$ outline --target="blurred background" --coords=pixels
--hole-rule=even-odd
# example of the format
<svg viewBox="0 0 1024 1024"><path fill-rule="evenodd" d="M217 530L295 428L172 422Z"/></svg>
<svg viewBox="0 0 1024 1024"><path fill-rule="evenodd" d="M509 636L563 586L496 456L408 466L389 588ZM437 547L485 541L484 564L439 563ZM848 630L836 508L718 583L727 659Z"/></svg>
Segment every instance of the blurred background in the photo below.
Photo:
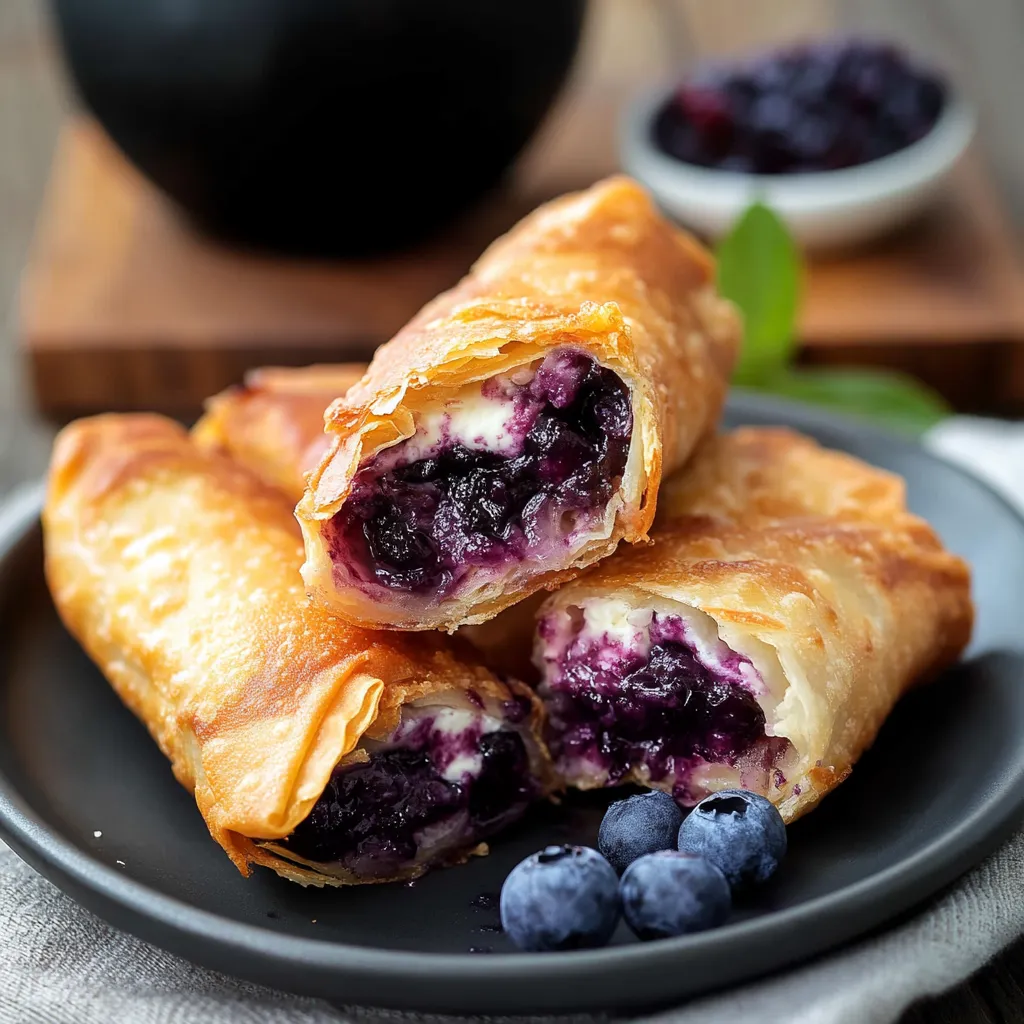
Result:
<svg viewBox="0 0 1024 1024"><path fill-rule="evenodd" d="M1014 414L1024 407L1024 279L1019 246L1024 217L1023 2L1017 0L812 0L537 0L484 4L443 0L62 0L0 0L0 486L41 473L55 424L73 415L106 409L157 408L189 418L205 396L239 379L248 366L365 358L431 296L457 279L487 243L538 202L627 166L651 187L664 207L703 232L717 236L754 197L776 206L805 255L796 335L804 364L894 369L923 380L955 408ZM771 90L776 142L828 128L832 142L787 169L809 177L786 183L753 160L719 167L684 140L682 158L660 148L653 121L668 107L714 144L731 62L793 43L811 43L830 77L838 58L819 44L852 36L895 46L940 83L941 101L922 124L917 106L893 129L908 73L902 62L879 87L869 50L846 61L877 97L886 149L875 151L875 113L855 112L868 149L835 157L837 141L851 137L851 108L826 85L795 86L763 58L757 87ZM701 216L721 207L720 226Z"/></svg>

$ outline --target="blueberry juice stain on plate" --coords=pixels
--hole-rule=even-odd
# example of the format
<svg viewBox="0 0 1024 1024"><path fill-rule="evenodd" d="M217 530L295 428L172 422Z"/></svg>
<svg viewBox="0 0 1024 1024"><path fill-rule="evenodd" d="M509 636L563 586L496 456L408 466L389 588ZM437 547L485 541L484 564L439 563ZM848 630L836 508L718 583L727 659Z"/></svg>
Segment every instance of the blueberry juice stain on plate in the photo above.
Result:
<svg viewBox="0 0 1024 1024"><path fill-rule="evenodd" d="M470 906L481 921L471 930L474 934L479 936L479 944L471 945L468 952L478 954L489 954L495 952L494 947L491 943L495 936L503 934L503 930L499 914L500 893L492 891L486 891L481 893L472 900Z"/></svg>

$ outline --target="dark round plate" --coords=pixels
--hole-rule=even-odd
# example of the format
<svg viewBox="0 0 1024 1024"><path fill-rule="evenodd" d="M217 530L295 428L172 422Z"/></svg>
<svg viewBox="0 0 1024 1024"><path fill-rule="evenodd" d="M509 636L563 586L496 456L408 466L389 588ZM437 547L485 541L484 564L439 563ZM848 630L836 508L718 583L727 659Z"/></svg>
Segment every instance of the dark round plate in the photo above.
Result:
<svg viewBox="0 0 1024 1024"><path fill-rule="evenodd" d="M621 928L611 948L595 951L540 955L515 954L497 928L495 897L506 874L519 859L549 842L594 842L606 794L571 798L561 809L544 807L494 842L492 856L430 875L416 884L329 890L303 889L260 869L244 880L210 838L190 796L176 784L162 755L59 623L47 596L41 570L37 491L23 496L0 517L0 596L3 660L0 669L0 821L5 837L22 856L77 900L114 923L185 957L253 980L352 1003L462 1012L545 1012L646 1007L744 979L817 954L901 913L947 884L997 844L1019 819L1024 795L1024 687L1019 656L998 651L1014 645L1024 574L1024 524L1002 500L978 482L899 438L788 404L738 395L730 404L729 423L787 423L907 477L911 506L934 523L948 544L974 564L979 617L975 641L965 664L902 702L849 780L790 832L791 853L776 878L724 928L687 938L639 945Z"/></svg>

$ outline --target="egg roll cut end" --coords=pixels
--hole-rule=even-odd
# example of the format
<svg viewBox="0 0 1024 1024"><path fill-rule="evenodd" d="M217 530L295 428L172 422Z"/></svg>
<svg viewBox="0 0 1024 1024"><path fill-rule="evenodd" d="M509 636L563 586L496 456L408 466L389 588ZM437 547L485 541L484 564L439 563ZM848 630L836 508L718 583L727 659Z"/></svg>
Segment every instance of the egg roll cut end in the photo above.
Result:
<svg viewBox="0 0 1024 1024"><path fill-rule="evenodd" d="M740 787L768 795L780 790L797 759L791 742L774 731L774 699L768 683L751 660L722 642L713 619L699 610L641 595L592 597L548 611L538 623L537 662L543 677L540 691L548 709L548 740L558 773L572 786L585 789L634 782L669 791L681 805L691 805L718 789Z"/></svg>
<svg viewBox="0 0 1024 1024"><path fill-rule="evenodd" d="M461 389L444 400L428 404L415 415L413 436L372 456L357 472L345 503L321 529L337 588L355 588L392 606L399 603L405 616L428 619L436 607L455 596L486 604L488 590L509 585L520 589L543 571L584 565L597 547L604 551L625 502L621 491L639 472L640 445L633 442L634 419L630 391L617 375L582 351L565 345L526 366Z"/></svg>
<svg viewBox="0 0 1024 1024"><path fill-rule="evenodd" d="M313 872L331 885L416 877L429 866L462 862L484 839L519 817L530 803L546 793L550 776L545 756L529 730L534 702L522 693L499 704L469 701L445 702L442 694L403 706L399 724L391 735L379 740L364 740L354 754L339 763L307 817L285 838L257 844L302 872Z"/></svg>

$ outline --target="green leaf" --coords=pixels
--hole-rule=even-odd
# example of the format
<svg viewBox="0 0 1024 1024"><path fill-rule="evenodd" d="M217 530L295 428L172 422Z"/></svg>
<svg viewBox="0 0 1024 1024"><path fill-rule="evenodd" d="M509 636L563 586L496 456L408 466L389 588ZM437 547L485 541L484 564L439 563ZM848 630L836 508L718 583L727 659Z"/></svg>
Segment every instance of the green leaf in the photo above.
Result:
<svg viewBox="0 0 1024 1024"><path fill-rule="evenodd" d="M733 382L871 420L906 432L921 433L949 414L950 408L938 394L907 375L889 371L857 369L843 370L793 368L789 365L796 348L795 332L802 264L799 252L783 221L762 203L751 204L717 248L719 291L737 305L744 317L744 346Z"/></svg>
<svg viewBox="0 0 1024 1024"><path fill-rule="evenodd" d="M950 407L936 392L909 376L892 371L860 369L844 370L791 368L782 370L760 384L760 389L812 404L826 406L831 410L861 417L904 432L920 434L950 414Z"/></svg>
<svg viewBox="0 0 1024 1024"><path fill-rule="evenodd" d="M738 305L744 319L744 345L734 377L736 383L757 386L787 365L795 347L795 327L800 288L801 260L796 246L785 225L773 211L759 201L748 208L717 247L718 285L721 293Z"/></svg>

